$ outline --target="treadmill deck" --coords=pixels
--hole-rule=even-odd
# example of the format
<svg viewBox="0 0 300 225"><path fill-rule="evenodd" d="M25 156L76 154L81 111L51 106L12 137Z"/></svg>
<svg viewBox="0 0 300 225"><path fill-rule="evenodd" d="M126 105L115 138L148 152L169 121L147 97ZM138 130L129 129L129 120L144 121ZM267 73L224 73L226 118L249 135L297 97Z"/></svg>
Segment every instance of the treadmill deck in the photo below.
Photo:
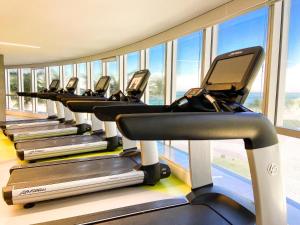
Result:
<svg viewBox="0 0 300 225"><path fill-rule="evenodd" d="M80 180L85 179L102 177L107 176L124 173L132 171L137 164L132 158L124 157L94 157L95 159L90 158L85 160L70 160L70 163L51 163L44 166L31 167L31 166L20 169L16 169L12 171L7 186L13 186L15 189L32 187L59 183Z"/></svg>
<svg viewBox="0 0 300 225"><path fill-rule="evenodd" d="M71 127L75 127L74 126L73 124L57 124L53 125L49 125L36 127L24 128L8 129L6 132L6 134L14 134L18 133L33 132L43 131L47 130L58 129L62 129Z"/></svg>
<svg viewBox="0 0 300 225"><path fill-rule="evenodd" d="M74 145L85 143L88 143L100 141L104 140L104 135L70 135L72 136L55 137L51 138L47 138L36 140L19 142L15 144L16 151L17 150L28 150L45 148L61 146Z"/></svg>
<svg viewBox="0 0 300 225"><path fill-rule="evenodd" d="M27 123L39 122L50 121L54 121L51 119L21 119L19 120L4 121L0 121L0 126L10 125L12 124Z"/></svg>

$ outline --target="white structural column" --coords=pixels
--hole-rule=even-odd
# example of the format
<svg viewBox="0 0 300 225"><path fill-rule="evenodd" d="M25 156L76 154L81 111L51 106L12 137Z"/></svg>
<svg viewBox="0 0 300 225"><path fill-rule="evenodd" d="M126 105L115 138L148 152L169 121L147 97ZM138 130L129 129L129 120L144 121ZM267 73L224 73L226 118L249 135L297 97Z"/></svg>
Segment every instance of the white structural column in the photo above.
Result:
<svg viewBox="0 0 300 225"><path fill-rule="evenodd" d="M64 112L65 120L68 121L74 120L74 115L72 111L68 108L64 106L63 105Z"/></svg>
<svg viewBox="0 0 300 225"><path fill-rule="evenodd" d="M280 74L278 82L277 99L277 105L276 122L276 126L279 127L283 126L283 114L285 103L285 94L286 77L286 73L288 54L288 38L289 30L290 14L290 10L291 4L290 0L285 0L283 6L283 16L282 20L281 39L280 60L280 69L279 74Z"/></svg>
<svg viewBox="0 0 300 225"><path fill-rule="evenodd" d="M53 116L55 116L55 105L54 101L50 100L47 99L46 102L46 108L48 116L48 117Z"/></svg>
<svg viewBox="0 0 300 225"><path fill-rule="evenodd" d="M127 85L128 81L127 72L128 68L127 67L127 54L123 55L125 56L120 56L120 71L119 69L120 75L122 71L123 76L121 76L120 77L120 87L122 91L126 90Z"/></svg>
<svg viewBox="0 0 300 225"><path fill-rule="evenodd" d="M200 58L201 58L201 70L199 71L200 75L200 81L201 83L210 67L212 58L212 49L213 33L213 29L212 27L208 27L203 30L203 37L202 48L202 52L199 54L202 54ZM217 37L215 37L215 41L217 41ZM217 33L213 34L216 35L217 35Z"/></svg>
<svg viewBox="0 0 300 225"><path fill-rule="evenodd" d="M269 8L269 14L268 37L265 64L264 91L263 100L263 112L273 124L275 121L276 101L276 97L279 68L280 58L280 54L282 53L286 59L284 51L280 52L280 47L279 49L280 43L281 35L277 35L281 33L282 16L281 11L282 13L282 6L283 2L281 1L272 4ZM288 35L283 33L282 33L282 35ZM287 36L286 41L287 43Z"/></svg>
<svg viewBox="0 0 300 225"><path fill-rule="evenodd" d="M104 130L104 123L98 119L95 115L96 114L91 114L91 121L92 127L92 131Z"/></svg>
<svg viewBox="0 0 300 225"><path fill-rule="evenodd" d="M159 158L157 146L156 141L146 141L142 140L141 142L140 140L141 150L141 163L144 167L145 166L153 165L159 162Z"/></svg>
<svg viewBox="0 0 300 225"><path fill-rule="evenodd" d="M150 61L149 56L149 48L147 48L145 52L145 68L149 69L149 59ZM149 102L149 81L148 84L145 90L144 97L144 102L148 104ZM151 71L150 72L151 74Z"/></svg>
<svg viewBox="0 0 300 225"><path fill-rule="evenodd" d="M62 103L58 101L55 101L55 102L57 113L58 120L59 119L65 118L64 111L64 107Z"/></svg>
<svg viewBox="0 0 300 225"><path fill-rule="evenodd" d="M171 99L172 96L171 95L172 89L171 91L172 81L172 64L173 58L172 54L173 50L173 43L174 42L170 41L168 42L167 43L166 48L165 73L165 104L170 104L172 100Z"/></svg>
<svg viewBox="0 0 300 225"><path fill-rule="evenodd" d="M6 119L5 111L6 111L6 102L5 89L6 91L5 84L5 77L4 60L4 56L2 55L0 55L0 121L5 121Z"/></svg>
<svg viewBox="0 0 300 225"><path fill-rule="evenodd" d="M106 121L104 122L105 130L105 134L106 138L114 137L117 136L117 127L115 122L110 122Z"/></svg>
<svg viewBox="0 0 300 225"><path fill-rule="evenodd" d="M217 55L218 39L218 32L219 28L218 25L214 25L212 28L211 35L212 35L211 40L211 52L210 57L211 55L211 61L210 59L211 63Z"/></svg>
<svg viewBox="0 0 300 225"><path fill-rule="evenodd" d="M141 50L140 53L140 69L145 69L146 67L146 60L145 62L146 56L145 58L146 54L145 56L145 50Z"/></svg>
<svg viewBox="0 0 300 225"><path fill-rule="evenodd" d="M191 185L192 189L194 189L205 186L206 185L212 184L211 164L211 160L210 141L204 140L205 141L201 140L202 141L189 141L189 161L190 173Z"/></svg>
<svg viewBox="0 0 300 225"><path fill-rule="evenodd" d="M85 113L73 113L74 117L75 115L76 125L78 125L87 123L85 116Z"/></svg>

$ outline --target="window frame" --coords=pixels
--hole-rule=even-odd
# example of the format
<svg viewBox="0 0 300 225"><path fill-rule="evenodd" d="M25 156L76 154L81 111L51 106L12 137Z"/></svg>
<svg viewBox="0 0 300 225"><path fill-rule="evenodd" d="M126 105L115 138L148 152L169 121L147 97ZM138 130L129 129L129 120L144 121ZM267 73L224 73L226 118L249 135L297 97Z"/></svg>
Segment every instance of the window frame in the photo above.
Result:
<svg viewBox="0 0 300 225"><path fill-rule="evenodd" d="M279 63L279 67L277 79L277 84L278 82L277 89L274 91L277 95L276 102L274 112L275 116L274 117L274 122L276 129L279 134L296 138L300 138L300 130L297 130L281 126L282 121L282 117L284 105L285 87L285 82L286 72L288 57L288 50L289 32L290 18L291 4L291 0L285 0L287 1L277 3L277 5L280 5L280 11L279 9L275 12L275 16L281 16L281 39L279 44L280 48Z"/></svg>

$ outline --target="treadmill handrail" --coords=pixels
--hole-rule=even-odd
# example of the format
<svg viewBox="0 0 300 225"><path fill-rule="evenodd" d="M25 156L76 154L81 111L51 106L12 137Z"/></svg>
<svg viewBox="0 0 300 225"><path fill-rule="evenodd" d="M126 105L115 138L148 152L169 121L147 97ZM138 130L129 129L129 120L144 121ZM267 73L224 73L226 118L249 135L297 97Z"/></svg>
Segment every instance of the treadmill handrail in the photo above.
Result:
<svg viewBox="0 0 300 225"><path fill-rule="evenodd" d="M83 99L81 100L67 101L67 105L70 110L74 112L79 112L92 113L94 112L94 108L100 106L102 107L105 106L124 105L129 104L128 102L124 101L107 101L99 99L100 100L95 99L93 100ZM140 103L134 103L137 104L142 104Z"/></svg>
<svg viewBox="0 0 300 225"><path fill-rule="evenodd" d="M168 106L166 105L151 105L132 103L126 103L128 104L124 104L105 106L97 106L93 108L93 110L97 118L102 121L115 121L117 116L120 114L126 114L147 113L159 113L168 112Z"/></svg>
<svg viewBox="0 0 300 225"><path fill-rule="evenodd" d="M101 101L106 101L107 99L106 97L98 96L93 96L93 98L90 96L84 96L80 95L76 96L77 95L73 96L67 96L60 99L60 100L63 104L63 105L67 107L68 105L66 104L70 101L90 101L92 98L92 100Z"/></svg>
<svg viewBox="0 0 300 225"><path fill-rule="evenodd" d="M245 149L256 149L276 145L278 141L276 130L269 120L261 114L245 112L237 113L205 113L201 112L183 113L179 113L171 112L173 113L125 114L121 114L117 116L117 124L120 131L125 137L134 140L213 140L236 139L243 139L245 144Z"/></svg>

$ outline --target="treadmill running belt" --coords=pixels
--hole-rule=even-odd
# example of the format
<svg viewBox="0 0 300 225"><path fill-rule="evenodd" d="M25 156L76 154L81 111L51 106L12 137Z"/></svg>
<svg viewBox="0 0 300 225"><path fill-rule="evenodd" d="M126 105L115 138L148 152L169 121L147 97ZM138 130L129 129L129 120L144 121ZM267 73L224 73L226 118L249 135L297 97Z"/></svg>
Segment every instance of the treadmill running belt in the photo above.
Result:
<svg viewBox="0 0 300 225"><path fill-rule="evenodd" d="M44 148L60 146L74 145L78 144L95 142L104 140L104 135L73 135L71 136L58 137L50 138L46 138L42 139L19 142L15 144L15 148L18 150L28 150Z"/></svg>
<svg viewBox="0 0 300 225"><path fill-rule="evenodd" d="M156 210L148 212L144 212L143 205L151 206L148 209L150 210L155 208L157 202L153 202L135 206L131 206L123 208L112 210L86 215L64 219L52 221L36 224L37 225L73 225L77 224L94 225L98 224L105 225L130 225L134 224L143 225L227 225L231 224L213 210L207 206L203 205L195 205L187 204L171 207L172 203L170 200L164 200L162 201L156 201L161 202L166 201L167 203L171 203L170 206L166 205L167 208L159 209L159 204ZM135 213L130 209L136 209ZM152 208L151 203L155 207ZM142 208L138 207L141 206Z"/></svg>
<svg viewBox="0 0 300 225"><path fill-rule="evenodd" d="M140 214L119 219L109 220L105 222L93 223L89 223L87 224L116 225L130 225L134 224L143 225L200 225L231 225L228 222L207 206L203 205L192 205L188 204L188 205L181 206L162 210L155 211L148 213Z"/></svg>
<svg viewBox="0 0 300 225"><path fill-rule="evenodd" d="M56 124L54 125L50 125L37 127L21 128L11 129L7 130L7 133L10 134L22 132L29 132L42 131L56 129L61 129L65 128L74 127L74 125L72 124Z"/></svg>
<svg viewBox="0 0 300 225"><path fill-rule="evenodd" d="M46 166L29 167L24 169L16 169L12 171L13 175L10 178L7 186L14 186L15 189L20 188L24 188L58 183L85 179L102 177L112 175L119 174L132 171L137 164L133 159L126 157L114 157L112 158L104 158L92 160L88 160L72 161L71 163L55 164L50 164ZM26 182L24 182L24 177L26 177Z"/></svg>

